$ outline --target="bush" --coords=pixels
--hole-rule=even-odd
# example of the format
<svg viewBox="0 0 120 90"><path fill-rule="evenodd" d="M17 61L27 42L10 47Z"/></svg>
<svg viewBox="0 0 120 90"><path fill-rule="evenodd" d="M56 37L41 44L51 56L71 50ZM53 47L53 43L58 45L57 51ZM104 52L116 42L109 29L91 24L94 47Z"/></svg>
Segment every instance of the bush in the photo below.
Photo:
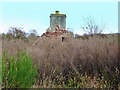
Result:
<svg viewBox="0 0 120 90"><path fill-rule="evenodd" d="M7 57L5 51L4 52L2 63L2 83L3 81L2 85L3 83L2 87L7 88L27 88L31 87L34 83L35 76L37 72L37 68L36 66L32 67L32 63L31 56L26 54L28 53L26 52L19 52L17 58L17 59L14 57Z"/></svg>

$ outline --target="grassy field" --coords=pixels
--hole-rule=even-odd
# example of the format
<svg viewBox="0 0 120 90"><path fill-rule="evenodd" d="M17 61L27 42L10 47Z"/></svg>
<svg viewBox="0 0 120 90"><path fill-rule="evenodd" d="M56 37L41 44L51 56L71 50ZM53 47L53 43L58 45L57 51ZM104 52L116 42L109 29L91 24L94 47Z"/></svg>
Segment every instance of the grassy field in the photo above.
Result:
<svg viewBox="0 0 120 90"><path fill-rule="evenodd" d="M120 80L119 82L120 74L118 60L118 37L117 35L115 36L109 36L108 38L94 37L88 39L70 38L69 38L63 42L62 43L60 39L41 39L33 46L35 39L10 39L4 38L2 41L2 49L3 55L2 59L3 83L2 87L14 88L18 87L27 88L25 87L30 88L30 87L35 88L120 88Z"/></svg>

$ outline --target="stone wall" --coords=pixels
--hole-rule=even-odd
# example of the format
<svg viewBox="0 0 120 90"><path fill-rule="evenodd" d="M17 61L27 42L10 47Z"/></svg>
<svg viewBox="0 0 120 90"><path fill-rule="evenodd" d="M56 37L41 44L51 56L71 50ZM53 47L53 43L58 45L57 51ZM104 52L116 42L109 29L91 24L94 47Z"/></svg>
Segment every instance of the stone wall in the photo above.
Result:
<svg viewBox="0 0 120 90"><path fill-rule="evenodd" d="M66 15L65 14L61 14L57 13L58 14L51 14L50 17L50 27L51 31L50 29L51 32L55 32L56 26L59 26L61 30L65 30L66 28Z"/></svg>

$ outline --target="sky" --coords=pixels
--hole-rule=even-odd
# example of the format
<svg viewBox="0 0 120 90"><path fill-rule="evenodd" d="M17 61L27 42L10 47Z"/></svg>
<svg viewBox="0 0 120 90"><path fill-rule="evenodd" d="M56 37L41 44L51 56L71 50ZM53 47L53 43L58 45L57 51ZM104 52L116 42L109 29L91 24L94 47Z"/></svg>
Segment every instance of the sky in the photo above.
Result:
<svg viewBox="0 0 120 90"><path fill-rule="evenodd" d="M100 25L104 24L105 26L105 31L104 29L103 33L117 33L118 31L118 2L3 2L1 3L0 4L1 8L0 9L1 12L0 17L1 22L0 23L1 27L0 29L0 33L7 32L7 31L9 28L10 27L22 27L25 32L28 32L34 29L38 32L39 36L40 35L45 32L46 32L46 30L50 25L50 14L54 14L56 10L60 12L62 14L66 14L67 18L66 19L66 28L70 28L74 33L75 34L83 34L84 32L81 27L82 26L84 25L85 19L85 18L90 17L92 17L97 24Z"/></svg>

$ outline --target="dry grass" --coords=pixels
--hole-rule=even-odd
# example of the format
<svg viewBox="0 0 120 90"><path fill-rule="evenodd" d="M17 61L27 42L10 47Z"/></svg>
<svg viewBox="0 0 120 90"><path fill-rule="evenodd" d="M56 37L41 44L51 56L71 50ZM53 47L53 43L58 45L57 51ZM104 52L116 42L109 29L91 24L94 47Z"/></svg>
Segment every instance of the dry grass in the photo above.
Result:
<svg viewBox="0 0 120 90"><path fill-rule="evenodd" d="M70 86L68 85L70 80L68 79L72 79L76 78L76 83L85 82L87 86L81 86L82 87L103 87L99 85L106 85L105 87L115 86L118 80L118 76L119 72L118 67L118 42L117 37L110 37L106 39L93 37L88 40L77 39L73 38L69 38L67 41L63 42L62 43L60 39L43 39L39 40L36 45L32 46L32 45L35 40L28 40L28 42L24 42L24 40L18 39L14 39L10 40L6 39L3 39L2 50L8 51L7 52L8 57L12 54L17 54L18 51L26 49L32 54L33 62L33 63L38 65L39 67L38 73L41 75L36 80L35 86L38 87L72 87L72 83ZM86 79L80 76L83 74L83 76L90 76L90 81L88 78ZM96 80L97 84L93 83L95 77L98 77ZM107 86L108 80L111 83ZM104 80L104 81L102 81L102 76L104 76ZM107 80L107 83L103 82L106 80ZM85 80L86 81L81 81L81 80ZM80 85L77 85L80 87L81 83ZM99 80L98 81L97 79L101 79Z"/></svg>

